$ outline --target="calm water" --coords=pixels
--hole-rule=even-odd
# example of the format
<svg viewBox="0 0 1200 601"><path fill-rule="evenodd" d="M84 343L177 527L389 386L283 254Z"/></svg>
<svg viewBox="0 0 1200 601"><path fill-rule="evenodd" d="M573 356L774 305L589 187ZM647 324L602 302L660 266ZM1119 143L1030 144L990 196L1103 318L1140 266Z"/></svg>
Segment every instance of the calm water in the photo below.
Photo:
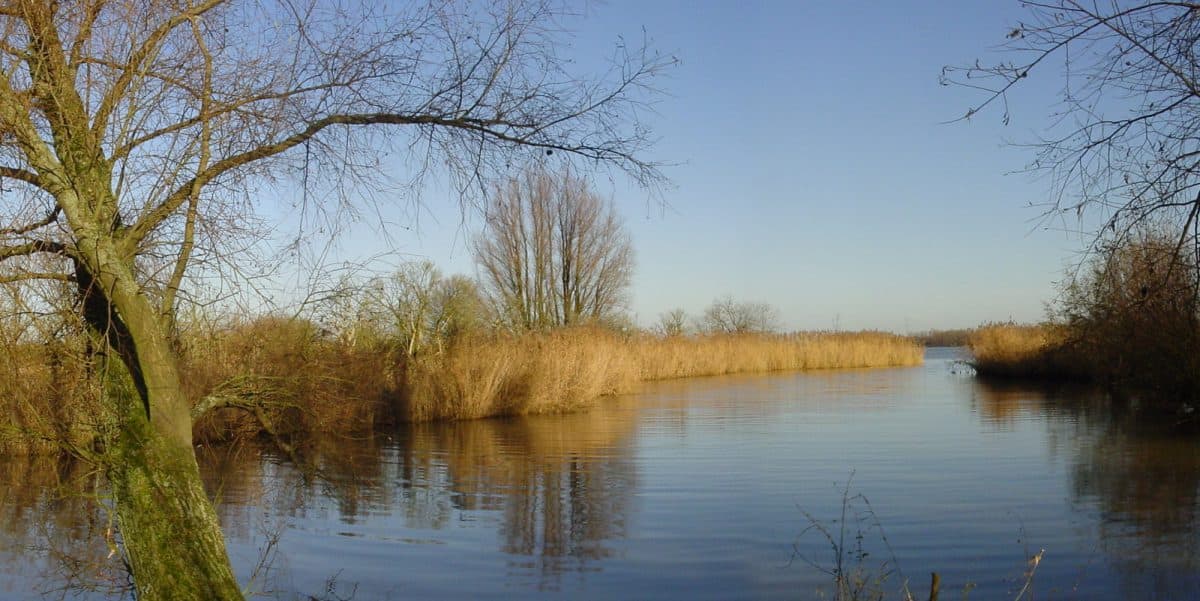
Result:
<svg viewBox="0 0 1200 601"><path fill-rule="evenodd" d="M1046 549L1032 585L1038 599L1200 599L1200 501L1200 436L1173 435L1123 419L1078 393L989 386L951 370L952 349L933 349L923 367L687 380L649 385L638 395L614 399L588 414L418 426L375 440L333 441L314 452L321 474L303 473L282 458L247 448L202 453L202 468L215 495L234 559L244 580L260 566L253 587L279 599L333 592L358 599L444 598L703 599L815 598L829 590L833 553L814 521L838 538L844 491L850 494L844 547L853 552L859 532L869 569L894 559L896 571L884 586L895 592L906 577L921 596L932 570L943 576L943 598L1010 599L1023 583L1027 556ZM2 460L0 469L0 597L106 598L126 584L108 556L106 517L86 498L95 482L81 469L44 460Z"/></svg>

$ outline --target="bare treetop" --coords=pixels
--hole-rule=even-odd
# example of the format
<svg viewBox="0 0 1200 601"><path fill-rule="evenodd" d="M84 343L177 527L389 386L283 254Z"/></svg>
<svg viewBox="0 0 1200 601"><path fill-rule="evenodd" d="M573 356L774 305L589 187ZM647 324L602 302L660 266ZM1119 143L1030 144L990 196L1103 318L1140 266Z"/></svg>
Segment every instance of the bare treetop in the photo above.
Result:
<svg viewBox="0 0 1200 601"><path fill-rule="evenodd" d="M998 110L1004 123L1010 122L1008 95L1028 77L1061 78L1058 107L1052 114L1052 126L1032 146L1037 152L1030 168L1050 173L1053 192L1046 215L1082 217L1088 210L1098 210L1104 227L1098 234L1124 239L1147 221L1168 221L1183 232L1194 230L1200 210L1200 20L1200 4L1192 2L1099 3L1059 0L1047 2L1024 2L1029 17L1008 30L1003 48L1012 58L998 63L944 68L942 82L979 90L983 96L961 117L966 120L985 110Z"/></svg>
<svg viewBox="0 0 1200 601"><path fill-rule="evenodd" d="M87 201L121 227L121 246L159 257L157 279L169 284L175 258L189 259L198 224L221 214L228 222L247 211L245 190L303 169L303 184L316 187L336 181L375 182L382 176L381 152L399 143L415 169L446 166L462 191L481 190L489 175L523 164L533 154L618 169L647 185L661 179L656 163L642 158L650 139L636 117L651 93L654 79L671 61L640 48L618 46L607 71L591 77L568 71L569 61L558 55L564 35L558 22L565 8L554 2L516 0L502 3L430 2L405 5L281 0L277 2L93 0L73 3L16 1L0 6L0 129L0 177L26 195L0 202L0 216L13 225L0 232L8 238L52 238L63 209L53 200L69 182L59 168L95 169L110 189L87 196L108 197L113 202Z"/></svg>

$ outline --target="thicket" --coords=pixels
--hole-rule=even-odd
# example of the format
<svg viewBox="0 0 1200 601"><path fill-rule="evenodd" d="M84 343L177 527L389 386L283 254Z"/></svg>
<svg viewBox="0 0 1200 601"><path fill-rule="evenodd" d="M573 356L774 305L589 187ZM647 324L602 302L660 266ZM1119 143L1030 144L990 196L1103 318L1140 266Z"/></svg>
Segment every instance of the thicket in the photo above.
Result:
<svg viewBox="0 0 1200 601"><path fill-rule="evenodd" d="M978 329L969 339L979 373L989 375L1091 380L1120 392L1132 393L1148 405L1176 409L1194 408L1200 391L1200 311L1198 267L1192 249L1180 246L1180 237L1156 230L1104 245L1086 267L1065 285L1047 323L1036 326L995 324Z"/></svg>

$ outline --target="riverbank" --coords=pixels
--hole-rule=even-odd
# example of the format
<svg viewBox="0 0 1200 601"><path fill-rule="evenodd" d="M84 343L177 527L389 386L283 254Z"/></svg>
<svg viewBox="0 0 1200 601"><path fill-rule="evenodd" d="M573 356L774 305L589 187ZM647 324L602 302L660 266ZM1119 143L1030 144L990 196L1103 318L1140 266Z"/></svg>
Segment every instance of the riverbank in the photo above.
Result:
<svg viewBox="0 0 1200 601"><path fill-rule="evenodd" d="M1179 424L1196 425L1196 400L1200 390L1200 358L1195 357L1196 340L1189 330L1131 330L1122 335L1107 333L1099 337L1089 330L1075 329L1061 324L1048 323L1035 325L995 324L980 327L970 335L968 347L975 358L971 362L980 378L1001 380L1079 383L1104 389L1121 406L1145 415L1158 414L1180 418Z"/></svg>
<svg viewBox="0 0 1200 601"><path fill-rule="evenodd" d="M1053 380L1090 381L1094 375L1086 359L1076 346L1069 344L1067 333L1064 328L1050 324L988 324L972 330L967 338L967 346L974 358L970 363L981 377Z"/></svg>
<svg viewBox="0 0 1200 601"><path fill-rule="evenodd" d="M382 339L336 337L306 320L263 318L221 327L187 329L179 342L186 391L196 407L194 433L197 443L215 443L265 435L293 444L317 432L361 433L399 422L567 412L590 408L604 397L632 391L639 382L675 378L793 370L920 365L923 349L912 339L879 332L660 336L642 333L626 334L598 328L574 328L517 335L494 332L465 335L425 354L409 357L399 345ZM88 447L105 422L98 383L106 367L102 358L91 355L82 340L47 344L11 344L0 348L1 409L8 418L0 428L0 452L17 453Z"/></svg>
<svg viewBox="0 0 1200 601"><path fill-rule="evenodd" d="M662 337L649 335L622 336L600 329L570 329L542 334L492 337L460 344L446 354L415 362L408 374L401 409L402 418L409 421L472 418L571 411L590 406L604 396L630 392L638 382L691 377L797 370L920 365L924 350L912 339L879 332L715 335Z"/></svg>

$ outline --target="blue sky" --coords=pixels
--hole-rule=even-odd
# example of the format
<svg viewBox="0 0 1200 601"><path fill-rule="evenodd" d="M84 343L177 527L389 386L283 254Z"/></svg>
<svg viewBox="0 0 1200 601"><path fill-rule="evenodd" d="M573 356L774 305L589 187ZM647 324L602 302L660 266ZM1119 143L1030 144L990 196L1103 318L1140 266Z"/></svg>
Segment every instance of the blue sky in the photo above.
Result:
<svg viewBox="0 0 1200 601"><path fill-rule="evenodd" d="M589 5L586 18L564 22L576 33L571 47L582 65L609 54L619 35L640 40L643 28L654 47L682 61L660 84L667 93L647 120L660 139L649 157L671 162L665 209L628 181L598 180L597 190L613 197L630 228L638 258L630 306L640 323L650 325L659 313L679 306L696 315L715 297L726 295L776 305L790 329L875 328L904 331L973 325L990 320L1040 320L1065 267L1077 261L1082 239L1041 223L1036 205L1048 197L1047 183L1017 172L1032 156L1005 143L1030 140L1045 123L1059 83L1054 69L1034 73L1013 99L1013 123L1002 125L999 112L987 112L968 122L947 124L980 98L971 91L937 84L941 66L1000 58L995 49L1022 14L1017 2L613 2ZM478 222L435 186L425 192L417 229L392 232L395 249L407 256L430 259L447 272L473 273L467 242ZM358 242L353 252L369 252Z"/></svg>

